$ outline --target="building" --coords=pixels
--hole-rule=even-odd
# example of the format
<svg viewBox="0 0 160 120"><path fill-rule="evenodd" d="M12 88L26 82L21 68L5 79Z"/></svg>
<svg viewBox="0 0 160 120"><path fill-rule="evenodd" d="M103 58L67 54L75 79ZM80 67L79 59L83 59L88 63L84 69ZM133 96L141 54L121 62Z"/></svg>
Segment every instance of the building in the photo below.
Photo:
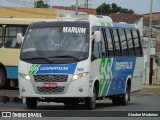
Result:
<svg viewBox="0 0 160 120"><path fill-rule="evenodd" d="M153 60L153 68L151 72L149 73L153 76L149 78L151 79L150 80L149 83L152 84L159 83L160 81L160 12L154 12L156 13L152 13L152 17L153 21L152 22L152 27L151 36L154 40L155 38L155 41L151 41L151 45L152 46L152 42L155 46L155 55L153 56L151 53L151 60L153 57L156 58L151 61L152 62ZM144 18L144 36L148 37L149 33L149 22L150 14L143 14ZM154 65L154 60L156 64L157 62L157 66ZM151 47L151 50L153 50L153 48Z"/></svg>
<svg viewBox="0 0 160 120"><path fill-rule="evenodd" d="M143 16L141 15L132 14L120 13L113 13L109 14L109 18L110 16L114 22L124 22L132 24L136 24L138 27L140 31L141 35L143 35Z"/></svg>

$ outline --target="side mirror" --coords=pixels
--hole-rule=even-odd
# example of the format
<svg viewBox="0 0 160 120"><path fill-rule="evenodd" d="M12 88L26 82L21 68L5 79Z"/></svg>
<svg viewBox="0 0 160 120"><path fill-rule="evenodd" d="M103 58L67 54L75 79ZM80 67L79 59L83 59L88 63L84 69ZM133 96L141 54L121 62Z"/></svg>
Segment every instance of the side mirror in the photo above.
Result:
<svg viewBox="0 0 160 120"><path fill-rule="evenodd" d="M95 31L94 34L94 38L95 42L100 42L101 40L101 35L100 31Z"/></svg>
<svg viewBox="0 0 160 120"><path fill-rule="evenodd" d="M17 43L22 44L23 43L24 37L23 38L22 33L17 33Z"/></svg>

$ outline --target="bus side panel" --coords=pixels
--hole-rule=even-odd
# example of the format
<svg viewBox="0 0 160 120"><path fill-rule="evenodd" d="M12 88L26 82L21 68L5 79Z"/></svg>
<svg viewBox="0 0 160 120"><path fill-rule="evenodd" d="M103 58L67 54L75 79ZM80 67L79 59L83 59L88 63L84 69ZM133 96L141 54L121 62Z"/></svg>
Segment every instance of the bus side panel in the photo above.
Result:
<svg viewBox="0 0 160 120"><path fill-rule="evenodd" d="M103 96L107 96L106 95L109 89L110 83L110 81L112 78L111 68L112 64L112 59L110 58L106 59L108 58L101 58L97 59L92 62L91 63L91 67L90 72L91 76L90 79L93 80L99 80L99 91L98 95L99 97Z"/></svg>
<svg viewBox="0 0 160 120"><path fill-rule="evenodd" d="M144 61L143 57L138 57L137 56L136 61L134 72L133 77L131 81L131 92L141 90L143 86L143 74L144 70L143 61Z"/></svg>
<svg viewBox="0 0 160 120"><path fill-rule="evenodd" d="M0 57L1 55L0 60L0 62L4 65L7 72L7 76L5 76L9 79L18 79L18 61L20 49L5 48L1 48L0 51Z"/></svg>
<svg viewBox="0 0 160 120"><path fill-rule="evenodd" d="M10 79L18 79L18 67L16 66L7 66L9 67L5 67L7 71L7 78Z"/></svg>
<svg viewBox="0 0 160 120"><path fill-rule="evenodd" d="M136 58L101 58L103 59L98 59L93 61L91 64L91 78L94 80L99 80L99 97L104 96L109 96L119 94L123 94L125 91L127 78L129 77L132 78L134 72L135 66Z"/></svg>
<svg viewBox="0 0 160 120"><path fill-rule="evenodd" d="M125 93L126 84L128 77L132 77L133 75L133 74L135 67L136 58L113 58L112 67L112 78L108 93L107 95L109 96L112 95L121 94Z"/></svg>

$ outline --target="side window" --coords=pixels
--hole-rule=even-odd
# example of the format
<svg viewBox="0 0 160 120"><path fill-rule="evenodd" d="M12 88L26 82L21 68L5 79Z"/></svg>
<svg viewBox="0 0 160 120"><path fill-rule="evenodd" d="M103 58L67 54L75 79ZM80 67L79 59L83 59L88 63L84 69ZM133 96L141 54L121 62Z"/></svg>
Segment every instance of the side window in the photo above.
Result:
<svg viewBox="0 0 160 120"><path fill-rule="evenodd" d="M120 29L118 30L121 42L121 44L123 56L128 56L129 54L128 46L127 41L125 34L125 33L124 29Z"/></svg>
<svg viewBox="0 0 160 120"><path fill-rule="evenodd" d="M22 26L6 26L5 31L5 37L4 46L7 48L20 48L21 45L17 43L16 37L17 35L17 33L22 33L22 35L24 35L27 28L27 25L26 27Z"/></svg>
<svg viewBox="0 0 160 120"><path fill-rule="evenodd" d="M137 30L132 30L132 31L134 42L136 52L136 56L141 56L142 54L141 48L140 44L141 46L140 39L140 38Z"/></svg>
<svg viewBox="0 0 160 120"><path fill-rule="evenodd" d="M98 43L93 41L93 52L92 50L93 57L98 58L100 57L99 52L99 44Z"/></svg>
<svg viewBox="0 0 160 120"><path fill-rule="evenodd" d="M130 30L124 30L126 31L126 35L127 37L129 50L130 56L134 56L135 55L134 52L135 54L133 42Z"/></svg>
<svg viewBox="0 0 160 120"><path fill-rule="evenodd" d="M92 43L92 60L96 59L100 57L100 52L99 51L100 47L99 46L99 41L98 43L93 40ZM94 32L94 31L98 31L98 28L96 27L92 27L92 36Z"/></svg>
<svg viewBox="0 0 160 120"><path fill-rule="evenodd" d="M102 57L105 57L106 55L106 37L105 28L100 28L101 34L101 40L100 45L101 43L101 48L102 50L101 49L102 53Z"/></svg>
<svg viewBox="0 0 160 120"><path fill-rule="evenodd" d="M113 43L111 35L111 33L110 29L107 28L105 29L106 33L107 40L108 46L108 56L114 56L114 52Z"/></svg>
<svg viewBox="0 0 160 120"><path fill-rule="evenodd" d="M112 29L113 32L113 36L115 48L115 55L117 56L121 56L121 50L120 41L117 33L117 29Z"/></svg>
<svg viewBox="0 0 160 120"><path fill-rule="evenodd" d="M3 28L4 27L0 26L0 47L2 47L3 41Z"/></svg>

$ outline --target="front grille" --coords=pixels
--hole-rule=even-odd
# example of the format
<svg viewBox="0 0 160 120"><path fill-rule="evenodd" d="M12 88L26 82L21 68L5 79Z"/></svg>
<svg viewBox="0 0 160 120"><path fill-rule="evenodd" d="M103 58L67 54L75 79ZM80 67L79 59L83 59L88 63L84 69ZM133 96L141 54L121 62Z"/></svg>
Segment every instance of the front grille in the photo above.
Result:
<svg viewBox="0 0 160 120"><path fill-rule="evenodd" d="M42 87L37 87L38 92L43 93L62 93L64 90L64 86L62 87L63 86L59 87L50 88Z"/></svg>
<svg viewBox="0 0 160 120"><path fill-rule="evenodd" d="M55 75L50 74L46 75L34 75L34 78L35 82L66 82L68 78L68 75L60 75L62 74Z"/></svg>

